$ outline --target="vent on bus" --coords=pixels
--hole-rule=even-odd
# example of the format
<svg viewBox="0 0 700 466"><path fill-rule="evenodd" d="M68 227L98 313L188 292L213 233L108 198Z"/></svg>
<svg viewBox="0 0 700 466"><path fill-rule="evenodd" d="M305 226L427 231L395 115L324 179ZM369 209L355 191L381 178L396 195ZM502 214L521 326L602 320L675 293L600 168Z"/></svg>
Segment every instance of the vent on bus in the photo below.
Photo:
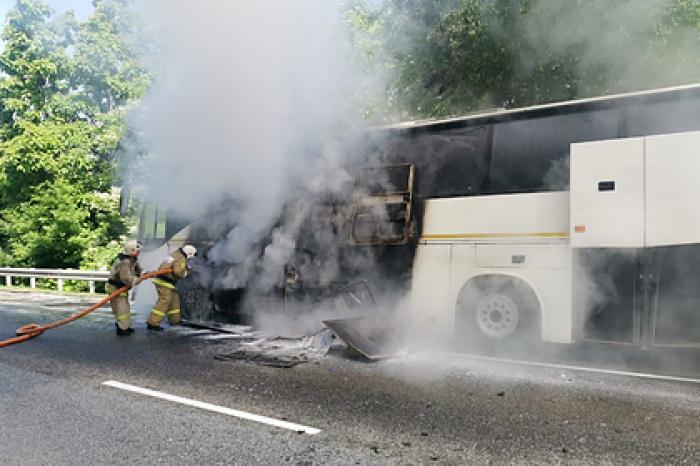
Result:
<svg viewBox="0 0 700 466"><path fill-rule="evenodd" d="M615 181L602 181L598 183L598 191L614 191L615 189Z"/></svg>

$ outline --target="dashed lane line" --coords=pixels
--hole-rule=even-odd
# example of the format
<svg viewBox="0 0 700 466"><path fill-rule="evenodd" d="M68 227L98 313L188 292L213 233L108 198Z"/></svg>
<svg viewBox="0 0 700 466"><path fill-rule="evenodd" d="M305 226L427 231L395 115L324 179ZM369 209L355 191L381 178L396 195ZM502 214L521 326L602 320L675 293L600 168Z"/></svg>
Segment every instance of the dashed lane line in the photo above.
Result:
<svg viewBox="0 0 700 466"><path fill-rule="evenodd" d="M543 363L530 361L490 357L452 353L452 356L464 359L470 359L499 362L503 363L528 366L569 370L576 371L614 375L631 377L667 381L700 384L700 379L644 373L606 369L593 368L582 366L576 366L551 363Z"/></svg>
<svg viewBox="0 0 700 466"><path fill-rule="evenodd" d="M318 434L322 431L319 429L255 414L216 405L170 394L111 380L101 383L103 385L135 393L198 408L209 411L231 416L260 423L301 433L312 435Z"/></svg>

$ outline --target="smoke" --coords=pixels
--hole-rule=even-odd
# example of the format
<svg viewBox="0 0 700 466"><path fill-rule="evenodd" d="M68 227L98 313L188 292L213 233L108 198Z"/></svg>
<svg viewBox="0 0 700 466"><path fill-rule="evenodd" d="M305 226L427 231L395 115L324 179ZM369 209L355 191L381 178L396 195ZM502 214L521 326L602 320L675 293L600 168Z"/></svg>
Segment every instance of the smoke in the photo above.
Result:
<svg viewBox="0 0 700 466"><path fill-rule="evenodd" d="M284 282L286 299L294 300L295 291L308 282L332 292L342 269L363 270L375 277L380 276L369 248L350 251L342 246L351 232L334 227L349 224L347 210L337 209L333 196L349 199L353 192L353 175L337 167L358 157L345 136L363 126L363 111L354 98L367 82L347 42L338 3L325 1L283 2L170 2L150 0L143 9L161 47L154 70L155 85L131 123L153 157L148 195L151 200L189 219L207 216L203 228L219 240L195 266L201 286L217 288L248 288L263 294ZM616 61L624 50L618 45L651 28L660 14L653 1L645 2L650 8L637 13L646 20L637 22L630 1L611 8L601 27L593 16L582 21L562 5L550 10L551 3L535 1L532 13L524 19L520 66L524 68L545 62L548 54L560 55L575 48L581 74L600 61ZM306 332L323 318L336 316L334 306L320 306L314 311L291 319L277 314L261 314L258 321L287 329L295 324ZM589 306L619 299L607 275L595 273L604 280L590 284ZM563 186L569 169L566 162L557 160L546 177L546 185ZM626 60L619 59L619 68L639 71L639 67L625 67ZM476 152L480 138L469 140ZM372 210L370 218L388 216ZM639 59L643 49L637 48L632 55ZM298 301L302 307L309 304L302 295ZM319 202L322 196L330 196L329 202ZM376 184L387 186L381 178Z"/></svg>
<svg viewBox="0 0 700 466"><path fill-rule="evenodd" d="M256 286L265 290L278 283L285 263L290 259L302 221L309 214L311 194L345 181L344 177L323 179L318 176L348 161L344 138L363 125L363 111L355 99L365 77L348 42L339 2L320 0L297 2L258 1L246 2L149 0L141 7L147 24L151 27L159 48L157 57L151 57L155 84L132 119L132 125L151 156L150 174L147 178L147 198L183 218L200 220L206 212L207 230L217 230L220 241L208 251L206 267L216 269L215 273L200 270L205 285L223 285L229 288L242 287L258 276Z"/></svg>
<svg viewBox="0 0 700 466"><path fill-rule="evenodd" d="M514 107L696 82L700 76L700 63L696 53L700 40L696 7L690 2L671 0L559 0L478 1L472 2L411 0L386 0L365 15L370 19L360 23L360 38L366 21L376 19L363 42L375 45L369 57L376 59L375 68L390 67L399 74L393 78L386 95L386 105L404 109L403 119L411 119L417 116L456 115L482 108L508 106Z"/></svg>
<svg viewBox="0 0 700 466"><path fill-rule="evenodd" d="M523 18L523 33L525 41L520 48L519 67L530 72L536 72L535 68L560 57L570 56L575 57L571 64L584 93L597 86L613 91L638 89L644 87L658 87L692 81L697 78L698 67L696 62L683 56L692 57L697 45L697 29L694 24L685 25L677 7L667 0L636 0L579 2L562 2L537 0ZM551 74L556 75L559 70L550 68Z"/></svg>
<svg viewBox="0 0 700 466"><path fill-rule="evenodd" d="M150 0L144 10L155 30L160 48L153 89L146 98L134 122L146 147L153 156L152 177L148 186L151 199L185 216L196 217L204 210L221 202L223 195L239 203L240 231L230 234L231 248L224 253L244 254L259 233L269 227L294 189L302 185L322 162L338 162L338 155L328 148L338 135L361 123L361 113L351 107L351 98L361 76L343 39L341 19L335 2L307 1L300 4L285 2L170 2Z"/></svg>

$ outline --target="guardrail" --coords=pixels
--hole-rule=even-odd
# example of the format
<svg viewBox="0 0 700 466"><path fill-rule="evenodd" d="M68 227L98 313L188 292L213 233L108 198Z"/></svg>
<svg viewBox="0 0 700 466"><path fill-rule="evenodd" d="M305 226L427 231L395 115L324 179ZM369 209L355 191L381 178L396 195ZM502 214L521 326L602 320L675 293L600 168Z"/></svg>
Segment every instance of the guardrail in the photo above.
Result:
<svg viewBox="0 0 700 466"><path fill-rule="evenodd" d="M5 284L9 287L13 286L12 278L30 278L30 288L36 288L36 278L51 279L57 279L58 291L63 291L65 280L87 281L89 285L89 289L91 293L95 293L95 282L107 282L109 275L109 271L94 271L63 269L46 269L24 268L0 268L0 276L5 276Z"/></svg>

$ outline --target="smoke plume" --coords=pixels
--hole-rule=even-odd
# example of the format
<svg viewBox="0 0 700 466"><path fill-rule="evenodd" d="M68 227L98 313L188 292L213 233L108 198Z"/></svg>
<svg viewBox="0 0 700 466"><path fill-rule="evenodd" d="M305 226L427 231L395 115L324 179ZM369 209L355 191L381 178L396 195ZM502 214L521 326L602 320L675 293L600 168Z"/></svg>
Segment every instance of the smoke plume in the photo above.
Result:
<svg viewBox="0 0 700 466"><path fill-rule="evenodd" d="M364 78L348 42L339 3L332 1L281 2L268 0L246 2L149 0L142 8L146 21L152 28L159 48L153 71L155 84L131 122L152 159L146 197L185 219L201 218L206 211L223 238L208 253L209 264L226 270L208 277L232 288L244 285L255 271L262 271L260 286L267 287L277 279L294 246L294 239L309 208L297 199L314 189L312 181L324 172L345 162L342 138L362 124L362 110L354 101ZM323 180L325 190L336 181ZM235 270L224 267L235 263ZM283 214L286 205L294 205ZM259 254L264 251L261 265Z"/></svg>

